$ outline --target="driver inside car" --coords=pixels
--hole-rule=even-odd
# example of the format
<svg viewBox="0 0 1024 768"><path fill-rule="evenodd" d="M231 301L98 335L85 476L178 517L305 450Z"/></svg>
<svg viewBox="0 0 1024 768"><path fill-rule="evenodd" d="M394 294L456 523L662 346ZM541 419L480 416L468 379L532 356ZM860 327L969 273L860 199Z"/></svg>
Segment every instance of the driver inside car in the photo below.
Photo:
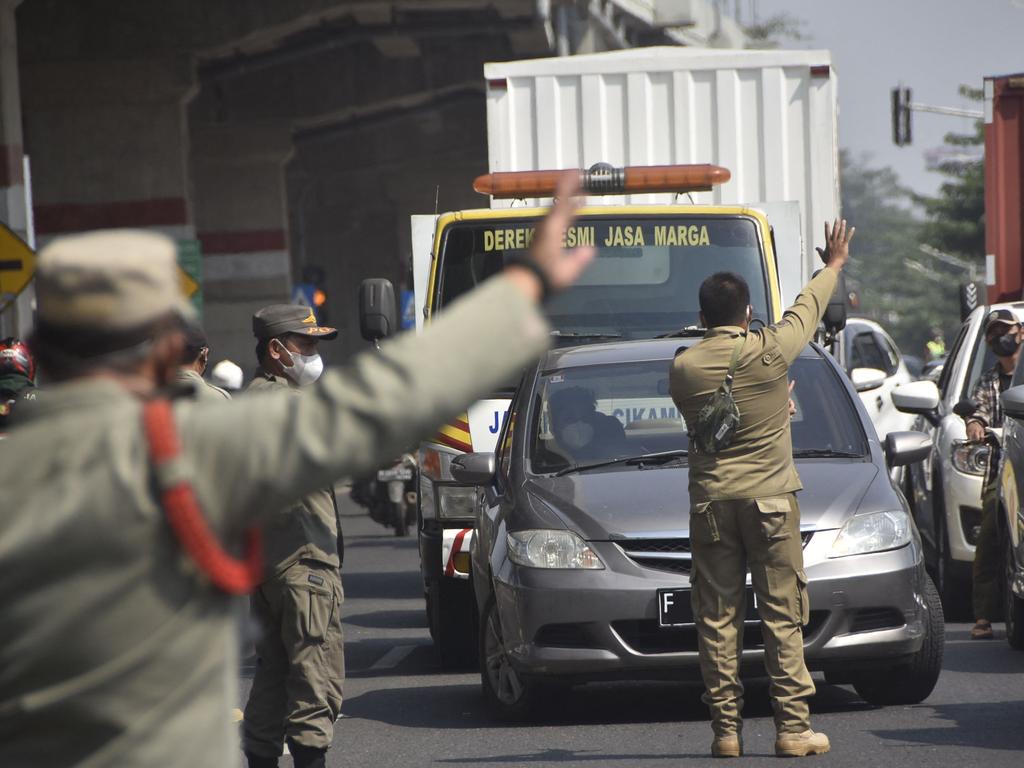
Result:
<svg viewBox="0 0 1024 768"><path fill-rule="evenodd" d="M575 461L599 460L619 457L626 449L626 437L624 428L618 419L597 411L595 398L590 391L581 387L570 387L556 391L549 397L549 408L552 433L558 445L568 457Z"/></svg>

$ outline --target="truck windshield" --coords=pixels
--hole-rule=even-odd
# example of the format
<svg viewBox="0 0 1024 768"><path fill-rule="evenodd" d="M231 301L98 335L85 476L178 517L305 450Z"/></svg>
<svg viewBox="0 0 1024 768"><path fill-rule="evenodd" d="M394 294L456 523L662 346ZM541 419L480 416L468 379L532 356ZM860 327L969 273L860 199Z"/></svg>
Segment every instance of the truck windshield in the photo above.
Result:
<svg viewBox="0 0 1024 768"><path fill-rule="evenodd" d="M651 455L655 459L666 458L666 453L687 451L689 444L685 425L668 392L668 360L574 367L544 372L540 376L532 413L531 467L534 474L548 474L619 458ZM799 458L862 457L867 454L866 436L851 399L832 367L823 358L799 358L790 369L790 379L796 381L792 396L797 409L791 421L794 456Z"/></svg>
<svg viewBox="0 0 1024 768"><path fill-rule="evenodd" d="M741 216L675 215L626 218L594 215L580 217L566 235L566 246L594 245L598 254L594 264L577 284L549 302L545 310L558 337L573 344L585 340L649 338L699 324L698 288L705 278L718 271L734 271L749 283L754 317L768 322L768 293L764 259L754 219ZM499 270L507 260L527 253L537 218L455 223L447 229L441 250L435 309L440 309Z"/></svg>

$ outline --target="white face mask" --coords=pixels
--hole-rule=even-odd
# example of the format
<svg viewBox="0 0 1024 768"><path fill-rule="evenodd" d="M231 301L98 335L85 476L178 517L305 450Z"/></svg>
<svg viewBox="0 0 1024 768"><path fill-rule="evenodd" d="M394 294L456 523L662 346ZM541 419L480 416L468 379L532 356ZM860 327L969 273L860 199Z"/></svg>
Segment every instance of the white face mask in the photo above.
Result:
<svg viewBox="0 0 1024 768"><path fill-rule="evenodd" d="M281 345L291 357L294 364L288 366L281 362L286 374L296 385L302 387L313 383L319 379L324 369L323 361L319 354L303 355L288 349Z"/></svg>
<svg viewBox="0 0 1024 768"><path fill-rule="evenodd" d="M589 444L594 436L594 427L590 424L584 421L576 421L568 424L563 428L559 437L559 441L569 448L576 449L583 447Z"/></svg>

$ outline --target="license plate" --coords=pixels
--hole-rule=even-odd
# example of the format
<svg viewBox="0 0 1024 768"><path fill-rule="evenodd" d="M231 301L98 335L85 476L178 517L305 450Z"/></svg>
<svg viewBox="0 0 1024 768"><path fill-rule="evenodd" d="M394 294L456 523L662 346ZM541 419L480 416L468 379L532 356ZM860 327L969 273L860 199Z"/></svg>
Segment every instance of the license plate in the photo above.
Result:
<svg viewBox="0 0 1024 768"><path fill-rule="evenodd" d="M394 467L396 468L384 469L377 471L377 480L380 482L387 482L395 480L408 481L413 478L413 472L411 468L407 467Z"/></svg>
<svg viewBox="0 0 1024 768"><path fill-rule="evenodd" d="M659 626L664 627L694 626L695 622L692 609L690 589L680 589L664 588L657 590L657 597L659 616ZM756 596L752 588L746 587L746 621L757 618L757 605Z"/></svg>

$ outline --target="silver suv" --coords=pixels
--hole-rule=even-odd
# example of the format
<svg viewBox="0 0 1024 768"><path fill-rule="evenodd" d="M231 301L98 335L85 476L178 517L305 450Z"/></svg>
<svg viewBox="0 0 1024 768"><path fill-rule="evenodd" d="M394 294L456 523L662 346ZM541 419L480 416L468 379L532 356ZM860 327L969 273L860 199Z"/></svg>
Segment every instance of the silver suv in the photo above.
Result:
<svg viewBox="0 0 1024 768"><path fill-rule="evenodd" d="M1005 303L978 307L965 319L950 349L937 384L927 380L905 384L893 390L893 402L900 411L921 416L917 428L933 436L933 453L924 461L907 468L904 489L925 545L927 561L941 595L946 616L951 620L970 620L971 574L977 532L980 525L982 483L988 460L988 446L967 442L965 421L954 412L960 402L969 399L980 376L995 364L996 359L984 341L983 319L991 310L1007 308L1020 319L1024 319L1024 303Z"/></svg>

